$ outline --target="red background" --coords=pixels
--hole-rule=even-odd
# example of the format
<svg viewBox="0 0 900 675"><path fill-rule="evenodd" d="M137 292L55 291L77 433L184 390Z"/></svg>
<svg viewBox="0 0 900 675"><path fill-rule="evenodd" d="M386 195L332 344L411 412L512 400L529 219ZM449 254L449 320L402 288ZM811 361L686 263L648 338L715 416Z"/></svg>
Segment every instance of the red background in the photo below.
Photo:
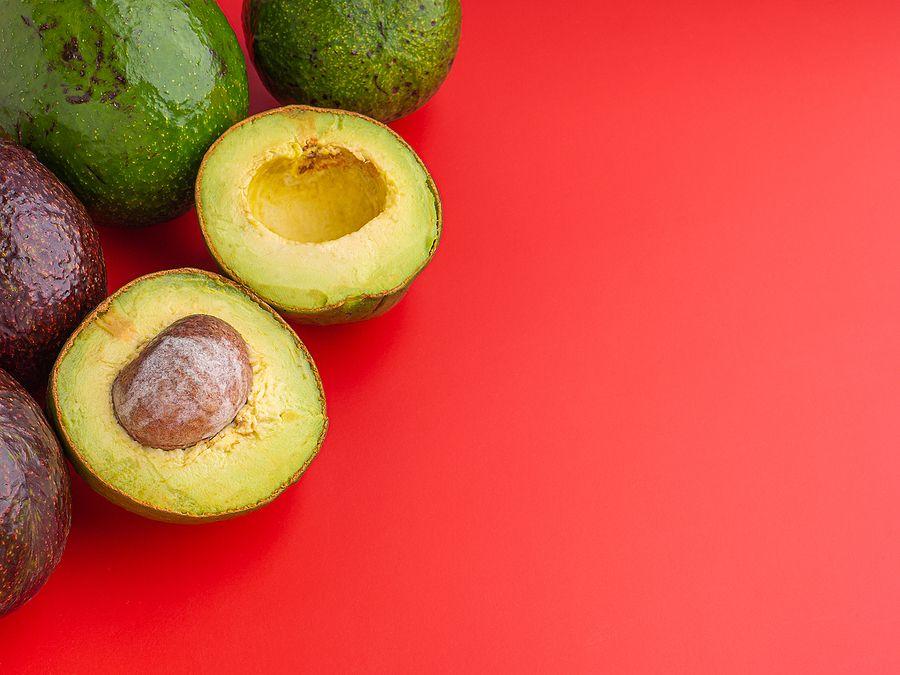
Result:
<svg viewBox="0 0 900 675"><path fill-rule="evenodd" d="M517 0L465 1L461 52L446 85L427 107L395 125L428 164L445 199L445 235L436 258L403 302L382 319L343 327L298 329L322 371L332 424L325 445L303 480L268 508L230 522L190 527L149 522L106 503L76 478L73 529L64 560L39 597L0 623L0 671L42 673L380 671L483 672L900 673L900 7L894 2L608 2L567 4ZM112 289L146 272L177 266L211 267L193 214L143 232L103 231ZM274 106L251 69L254 112ZM233 25L239 28L239 1L222 3Z"/></svg>

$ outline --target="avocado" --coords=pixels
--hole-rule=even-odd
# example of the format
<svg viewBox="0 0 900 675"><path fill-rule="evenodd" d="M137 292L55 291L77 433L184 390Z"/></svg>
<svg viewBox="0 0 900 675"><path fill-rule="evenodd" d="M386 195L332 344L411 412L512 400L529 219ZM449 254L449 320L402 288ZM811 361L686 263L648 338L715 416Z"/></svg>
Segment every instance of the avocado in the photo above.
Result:
<svg viewBox="0 0 900 675"><path fill-rule="evenodd" d="M101 304L79 327L64 346L52 372L48 392L48 409L67 453L77 470L97 492L127 509L160 521L189 522L223 519L267 504L298 479L319 450L327 427L324 395L315 365L294 331L272 310L237 285L217 275L191 268L154 273L129 283Z"/></svg>
<svg viewBox="0 0 900 675"><path fill-rule="evenodd" d="M98 235L84 207L68 188L27 149L0 138L0 365L33 392L41 388L60 347L74 328L106 295L106 270Z"/></svg>
<svg viewBox="0 0 900 675"><path fill-rule="evenodd" d="M4 0L0 8L0 129L31 149L84 203L98 224L134 227L170 219L190 207L194 177L205 150L228 127L246 115L249 106L246 67L235 35L214 0Z"/></svg>
<svg viewBox="0 0 900 675"><path fill-rule="evenodd" d="M243 21L250 55L264 83L281 103L297 103L352 110L386 122L405 116L422 106L439 88L450 70L459 44L461 13L459 0L253 0L244 0Z"/></svg>
<svg viewBox="0 0 900 675"><path fill-rule="evenodd" d="M69 479L59 444L39 408L29 394L8 374L0 368L0 617L28 601L43 585L61 558L71 524L71 500Z"/></svg>
<svg viewBox="0 0 900 675"><path fill-rule="evenodd" d="M199 220L207 246L226 274L247 286L284 314L303 322L325 324L359 320L379 315L394 305L434 255L441 232L441 206L436 187L420 159L400 137L384 125L352 112L290 106L258 114L234 126L209 149L198 175L196 202Z"/></svg>

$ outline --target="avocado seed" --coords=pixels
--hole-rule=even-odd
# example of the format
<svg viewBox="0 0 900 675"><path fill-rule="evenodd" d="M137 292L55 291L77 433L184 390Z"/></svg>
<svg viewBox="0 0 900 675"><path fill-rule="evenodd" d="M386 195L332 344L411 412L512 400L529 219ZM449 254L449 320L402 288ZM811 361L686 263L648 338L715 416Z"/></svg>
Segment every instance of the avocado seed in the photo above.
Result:
<svg viewBox="0 0 900 675"><path fill-rule="evenodd" d="M214 436L231 423L248 398L252 381L252 372L246 342L234 328L223 320L209 315L198 314L185 317L171 324L150 341L139 354L120 371L112 385L112 402L116 418L129 435L142 445L167 450L186 448Z"/></svg>

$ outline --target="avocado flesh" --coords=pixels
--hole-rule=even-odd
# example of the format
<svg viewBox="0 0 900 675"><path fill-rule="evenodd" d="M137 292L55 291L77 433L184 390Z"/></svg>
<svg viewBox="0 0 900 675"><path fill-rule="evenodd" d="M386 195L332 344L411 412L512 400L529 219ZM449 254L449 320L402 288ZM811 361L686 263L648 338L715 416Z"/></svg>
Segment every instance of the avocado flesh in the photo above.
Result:
<svg viewBox="0 0 900 675"><path fill-rule="evenodd" d="M407 144L387 127L350 112L290 106L254 116L229 130L209 151L199 173L197 193L198 215L209 248L227 274L248 286L273 306L302 321L325 323L358 320L382 312L394 303L431 258L440 236L440 204L436 188L422 162Z"/></svg>
<svg viewBox="0 0 900 675"><path fill-rule="evenodd" d="M129 227L145 225L174 217L190 207L197 168L207 147L227 128L247 114L249 100L245 64L235 34L214 0L4 0L0 5L0 60L4 64L0 82L0 129L30 149L78 195L98 223Z"/></svg>
<svg viewBox="0 0 900 675"><path fill-rule="evenodd" d="M55 367L49 394L51 412L74 464L96 489L125 507L151 517L167 520L215 519L246 511L270 500L297 478L316 453L327 428L323 396L315 367L296 335L270 310L221 277L193 270L181 270L144 277L125 287L90 316L65 347ZM231 423L212 438L184 449L168 451L146 447L131 438L115 419L110 392L115 375L157 334L178 319L198 312L218 317L234 328L246 341L253 371L253 381L248 400Z"/></svg>

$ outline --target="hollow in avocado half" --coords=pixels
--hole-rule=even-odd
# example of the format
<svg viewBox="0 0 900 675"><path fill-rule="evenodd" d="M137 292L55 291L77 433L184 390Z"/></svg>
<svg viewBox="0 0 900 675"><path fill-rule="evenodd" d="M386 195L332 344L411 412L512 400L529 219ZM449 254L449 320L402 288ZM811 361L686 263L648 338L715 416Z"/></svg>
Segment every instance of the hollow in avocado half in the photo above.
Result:
<svg viewBox="0 0 900 675"><path fill-rule="evenodd" d="M101 494L127 509L155 519L182 522L223 519L268 503L299 477L318 451L327 427L324 396L316 368L301 341L277 314L233 283L209 272L181 269L151 274L126 285L91 313L64 346L52 372L47 405L64 446L79 473Z"/></svg>
<svg viewBox="0 0 900 675"><path fill-rule="evenodd" d="M225 273L249 287L271 305L293 318L310 323L341 323L377 316L394 305L432 258L441 233L441 207L437 190L426 168L410 146L386 126L355 113L298 106L288 106L259 114L235 125L210 148L201 166L197 183L197 211L207 246Z"/></svg>

